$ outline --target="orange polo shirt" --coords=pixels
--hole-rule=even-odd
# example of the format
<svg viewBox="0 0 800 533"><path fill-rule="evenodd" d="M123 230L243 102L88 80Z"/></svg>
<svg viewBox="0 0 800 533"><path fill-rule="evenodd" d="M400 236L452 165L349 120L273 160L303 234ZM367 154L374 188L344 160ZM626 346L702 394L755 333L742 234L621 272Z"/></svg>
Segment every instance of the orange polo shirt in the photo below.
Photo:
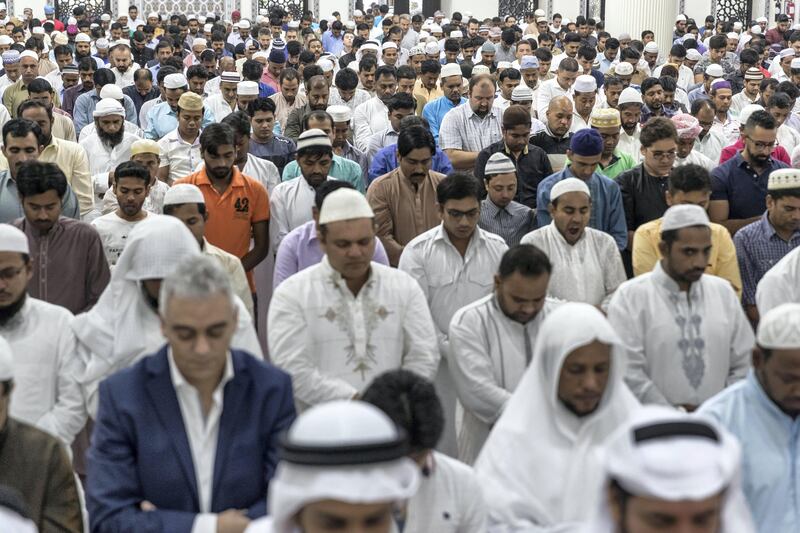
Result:
<svg viewBox="0 0 800 533"><path fill-rule="evenodd" d="M230 185L223 193L219 193L213 186L204 168L186 177L179 179L175 183L188 183L196 185L203 192L208 218L205 229L205 238L212 244L240 258L249 252L252 232L251 228L254 223L270 220L268 193L262 184L254 179L242 174L235 165ZM251 290L256 292L251 271L247 271L247 275Z"/></svg>

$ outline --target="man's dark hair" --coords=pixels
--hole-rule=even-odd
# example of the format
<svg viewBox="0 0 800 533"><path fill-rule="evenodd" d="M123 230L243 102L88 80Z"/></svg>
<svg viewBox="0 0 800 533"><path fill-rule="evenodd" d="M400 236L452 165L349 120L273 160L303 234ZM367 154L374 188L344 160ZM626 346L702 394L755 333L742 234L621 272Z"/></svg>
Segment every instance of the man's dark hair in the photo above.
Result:
<svg viewBox="0 0 800 533"><path fill-rule="evenodd" d="M661 85L659 78L649 77L642 81L641 86L641 91L643 97L649 89Z"/></svg>
<svg viewBox="0 0 800 533"><path fill-rule="evenodd" d="M552 265L548 257L542 250L535 246L530 244L519 244L508 249L504 254L501 260L498 270L498 276L502 279L507 278L516 272L525 277L538 277L544 274L550 274L552 271Z"/></svg>
<svg viewBox="0 0 800 533"><path fill-rule="evenodd" d="M568 72L579 72L579 64L574 58L566 57L558 64L558 70Z"/></svg>
<svg viewBox="0 0 800 533"><path fill-rule="evenodd" d="M88 72L97 70L97 65L93 57L83 57L78 64L78 68L79 72Z"/></svg>
<svg viewBox="0 0 800 533"><path fill-rule="evenodd" d="M178 69L171 66L165 66L160 68L156 75L156 80L158 85L163 84L166 77L171 74L178 73ZM109 70L107 69L100 69L103 70Z"/></svg>
<svg viewBox="0 0 800 533"><path fill-rule="evenodd" d="M653 38L655 34L654 33L652 30L645 30L641 32L641 38L642 40L646 38L648 36L653 36Z"/></svg>
<svg viewBox="0 0 800 533"><path fill-rule="evenodd" d="M416 127L402 128L398 136L397 147L400 156L405 157L413 150L423 148L429 148L432 156L436 154L436 144L434 139L429 130L421 127Z"/></svg>
<svg viewBox="0 0 800 533"><path fill-rule="evenodd" d="M324 76L324 72L319 65L314 64L306 66L303 70L303 79L305 86L315 76Z"/></svg>
<svg viewBox="0 0 800 533"><path fill-rule="evenodd" d="M298 62L303 65L308 66L314 65L316 62L316 57L314 53L307 50L303 50L298 57Z"/></svg>
<svg viewBox="0 0 800 533"><path fill-rule="evenodd" d="M690 114L696 116L703 108L707 106L715 113L716 111L716 106L712 100L708 98L697 98L691 105Z"/></svg>
<svg viewBox="0 0 800 533"><path fill-rule="evenodd" d="M362 395L362 400L379 408L397 425L403 429L407 435L412 453L434 449L439 441L444 429L444 415L442 406L433 383L408 370L398 369L386 372L376 377Z"/></svg>
<svg viewBox="0 0 800 533"><path fill-rule="evenodd" d="M552 52L546 48L537 48L533 51L533 55L537 57L540 62L551 62L553 58ZM506 70L512 70L511 68Z"/></svg>
<svg viewBox="0 0 800 533"><path fill-rule="evenodd" d="M321 210L322 204L326 196L336 190L343 188L356 189L351 183L341 180L326 180L316 189L315 196L315 205L318 210Z"/></svg>
<svg viewBox="0 0 800 533"><path fill-rule="evenodd" d="M71 57L73 54L72 49L67 45L57 45L54 49L54 53L56 57L59 56L69 55Z"/></svg>
<svg viewBox="0 0 800 533"><path fill-rule="evenodd" d="M291 41L286 44L286 49L289 56L298 56L302 51L302 46L300 42L296 41Z"/></svg>
<svg viewBox="0 0 800 533"><path fill-rule="evenodd" d="M771 114L765 110L759 110L751 114L745 125L746 129L751 131L756 127L760 127L764 129L777 129L777 123Z"/></svg>
<svg viewBox="0 0 800 533"><path fill-rule="evenodd" d="M613 75L607 75L604 80L604 86L607 90L607 88L613 86L620 86L624 85L622 79L617 76Z"/></svg>
<svg viewBox="0 0 800 533"><path fill-rule="evenodd" d="M577 56L588 61L593 61L597 56L597 51L594 47L586 46L581 46L578 51Z"/></svg>
<svg viewBox="0 0 800 533"><path fill-rule="evenodd" d="M27 137L29 134L33 133L39 145L44 145L46 141L43 137L42 131L38 123L24 118L19 118L15 119L11 119L3 125L2 132L3 145L8 145L8 136L19 138Z"/></svg>
<svg viewBox="0 0 800 533"><path fill-rule="evenodd" d="M400 109L415 109L416 105L414 98L410 95L406 93L395 93L389 100L387 107L390 112Z"/></svg>
<svg viewBox="0 0 800 533"><path fill-rule="evenodd" d="M686 164L672 169L668 179L668 188L670 193L674 195L678 192L683 192L685 193L699 191L711 191L711 180L709 172L702 166L695 164Z"/></svg>
<svg viewBox="0 0 800 533"><path fill-rule="evenodd" d="M671 56L682 58L685 58L687 53L686 48L681 44L676 44L671 47L669 54Z"/></svg>
<svg viewBox="0 0 800 533"><path fill-rule="evenodd" d="M250 118L254 117L256 112L270 112L274 114L276 110L276 106L275 102L271 99L267 97L261 97L249 102L247 111Z"/></svg>
<svg viewBox="0 0 800 533"><path fill-rule="evenodd" d="M421 73L423 74L428 73L435 74L439 75L441 71L441 65L439 61L427 59L422 61L421 66Z"/></svg>
<svg viewBox="0 0 800 533"><path fill-rule="evenodd" d="M667 75L663 75L662 77L658 78L659 83L661 86L664 92L670 93L674 93L677 89L677 82L675 78ZM662 75L666 67L666 65L662 70Z"/></svg>
<svg viewBox="0 0 800 533"><path fill-rule="evenodd" d="M677 144L678 140L678 136L676 128L672 121L663 117L654 117L647 121L642 127L640 137L641 146L646 148L651 146L656 142L667 139L673 139Z"/></svg>
<svg viewBox="0 0 800 533"><path fill-rule="evenodd" d="M251 129L250 116L246 113L240 110L238 110L229 114L219 122L221 124L227 126L233 131L235 136L246 137L250 137L251 133Z"/></svg>
<svg viewBox="0 0 800 533"><path fill-rule="evenodd" d="M258 61L252 59L248 59L243 63L242 68L242 77L247 81L254 81L258 82L263 74L264 70L264 65Z"/></svg>
<svg viewBox="0 0 800 533"><path fill-rule="evenodd" d="M751 49L743 49L739 55L740 63L748 65L754 66L758 65L759 61L759 54L755 50Z"/></svg>
<svg viewBox="0 0 800 533"><path fill-rule="evenodd" d="M501 83L507 79L516 80L521 80L521 74L519 70L512 68L507 68L500 73L498 82Z"/></svg>
<svg viewBox="0 0 800 533"><path fill-rule="evenodd" d="M115 182L123 178L135 178L140 179L144 182L146 186L149 185L151 180L150 171L140 163L133 161L126 161L119 164L114 170L114 176Z"/></svg>
<svg viewBox="0 0 800 533"><path fill-rule="evenodd" d="M574 32L567 32L564 37L563 42L564 44L575 43L580 43L582 39L581 39L580 35Z"/></svg>
<svg viewBox="0 0 800 533"><path fill-rule="evenodd" d="M791 100L787 94L779 92L775 92L767 103L767 108L790 109L791 107Z"/></svg>
<svg viewBox="0 0 800 533"><path fill-rule="evenodd" d="M359 81L358 75L351 69L345 68L339 70L335 77L335 86L340 89L347 91L353 90L357 88Z"/></svg>
<svg viewBox="0 0 800 533"><path fill-rule="evenodd" d="M530 126L531 122L531 115L529 110L522 106L510 106L503 112L502 119L502 127L504 130L516 127L522 125L526 125Z"/></svg>
<svg viewBox="0 0 800 533"><path fill-rule="evenodd" d="M409 79L416 80L416 73L413 67L409 65L403 65L397 68L397 76L398 80L403 79Z"/></svg>
<svg viewBox="0 0 800 533"><path fill-rule="evenodd" d="M473 175L463 172L452 172L437 185L436 191L438 205L443 206L450 199L457 200L465 198L474 197L479 203L481 199L481 185Z"/></svg>
<svg viewBox="0 0 800 533"><path fill-rule="evenodd" d="M612 50L617 49L620 47L620 43L618 39L614 37L610 37L610 38L606 40L605 45L606 48Z"/></svg>
<svg viewBox="0 0 800 533"><path fill-rule="evenodd" d="M376 82L382 77L386 76L391 77L397 80L397 71L395 67L390 65L382 65L376 70L375 77Z"/></svg>
<svg viewBox="0 0 800 533"><path fill-rule="evenodd" d="M331 116L327 111L323 110L314 110L303 117L302 123L304 130L309 130L309 122L312 120L319 122L320 121L327 121L333 127L333 120Z"/></svg>
<svg viewBox="0 0 800 533"><path fill-rule="evenodd" d="M54 93L53 88L49 81L43 78L35 78L28 86L28 93Z"/></svg>
<svg viewBox="0 0 800 533"><path fill-rule="evenodd" d="M23 163L17 168L15 181L19 195L24 198L39 195L45 193L50 190L55 190L59 198L62 199L66 193L68 184L67 179L63 171L56 164L31 160Z"/></svg>
<svg viewBox="0 0 800 533"><path fill-rule="evenodd" d="M186 78L189 79L196 78L200 78L205 80L209 80L209 75L207 69L203 65L197 64L189 67L186 72Z"/></svg>
<svg viewBox="0 0 800 533"><path fill-rule="evenodd" d="M452 38L447 38L444 43L444 52L460 52L461 46L458 39Z"/></svg>
<svg viewBox="0 0 800 533"><path fill-rule="evenodd" d="M800 90L792 81L786 80L787 81L780 82L776 88L776 92L780 92L785 93L788 97L795 101L800 95Z"/></svg>
<svg viewBox="0 0 800 533"><path fill-rule="evenodd" d="M713 35L709 41L709 49L718 50L727 47L727 35Z"/></svg>
<svg viewBox="0 0 800 533"><path fill-rule="evenodd" d="M217 123L212 123L203 129L199 139L202 151L211 153L213 155L218 155L218 147L224 145L234 146L234 132L230 127Z"/></svg>
<svg viewBox="0 0 800 533"><path fill-rule="evenodd" d="M52 106L49 106L37 101L29 100L25 100L18 106L17 113L17 117L22 117L23 113L29 109L44 109L52 123L53 115Z"/></svg>
<svg viewBox="0 0 800 533"><path fill-rule="evenodd" d="M372 69L377 67L377 58L372 55L366 55L361 58L358 64L358 69L359 73L363 71L368 71Z"/></svg>

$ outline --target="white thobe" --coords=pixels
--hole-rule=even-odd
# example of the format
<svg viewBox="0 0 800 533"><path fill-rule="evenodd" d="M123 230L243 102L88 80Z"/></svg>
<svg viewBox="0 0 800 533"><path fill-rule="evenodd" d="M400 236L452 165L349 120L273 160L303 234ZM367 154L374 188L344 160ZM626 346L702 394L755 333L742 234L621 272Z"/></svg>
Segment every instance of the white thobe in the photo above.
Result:
<svg viewBox="0 0 800 533"><path fill-rule="evenodd" d="M12 394L9 413L13 417L33 425L57 437L66 445L70 445L74 437L84 426L87 416L81 389L77 379L83 373L83 362L75 351L76 342L70 324L74 316L65 308L26 296L26 301L16 316L0 328L0 335L10 344L14 365L14 388Z"/></svg>
<svg viewBox="0 0 800 533"><path fill-rule="evenodd" d="M565 90L558 84L557 77L555 77L541 83L537 91L536 99L534 103L538 118L540 119L546 116L546 112L550 102L553 99L560 96L568 96L572 101L572 88Z"/></svg>
<svg viewBox="0 0 800 533"><path fill-rule="evenodd" d="M273 190L281 181L277 167L270 161L253 155L248 152L247 161L241 170L243 174L259 181L265 188L270 196Z"/></svg>
<svg viewBox="0 0 800 533"><path fill-rule="evenodd" d="M360 150L366 153L368 146L368 141L371 135L384 130L391 126L388 116L388 108L377 96L371 98L356 108L353 114L353 123L354 140L356 147Z"/></svg>
<svg viewBox="0 0 800 533"><path fill-rule="evenodd" d="M434 321L442 357L436 380L436 387L444 408L445 420L445 429L438 448L454 458L457 454L456 417L456 390L448 367L449 345L447 337L451 318L460 308L492 292L495 273L502 257L508 247L504 240L499 236L476 227L463 258L451 242L442 224L416 237L406 245L400 258L398 268L408 273L418 281L426 296Z"/></svg>
<svg viewBox="0 0 800 533"><path fill-rule="evenodd" d="M760 94L757 94L755 98L752 100L748 97L744 91L742 91L732 96L731 105L729 110L732 115L738 119L740 113L743 108L748 105L753 104L760 98Z"/></svg>
<svg viewBox="0 0 800 533"><path fill-rule="evenodd" d="M756 299L758 311L761 316L770 310L784 303L800 303L800 248L795 248L778 261L762 278L757 285Z"/></svg>
<svg viewBox="0 0 800 533"><path fill-rule="evenodd" d="M434 450L429 458L428 475L423 474L418 491L408 502L407 517L403 533L469 533L486 531L486 523L487 509L481 487L473 470L466 465Z"/></svg>
<svg viewBox="0 0 800 533"><path fill-rule="evenodd" d="M217 77L210 78L206 83L204 87L204 91L206 95L210 96L214 95L221 94L220 86L221 80L220 76L215 76Z"/></svg>
<svg viewBox="0 0 800 533"><path fill-rule="evenodd" d="M541 249L548 257L553 266L553 270L548 286L548 295L559 300L582 302L601 307L605 309L612 294L627 278L619 251L614 238L604 232L586 227L584 233L574 245L569 244L556 227L553 221L549 225L535 230L522 238L521 244L531 244Z"/></svg>
<svg viewBox="0 0 800 533"><path fill-rule="evenodd" d="M572 133L579 131L579 130L589 128L589 121L580 116L576 111L573 115L571 126L569 131Z"/></svg>
<svg viewBox="0 0 800 533"><path fill-rule="evenodd" d="M777 143L784 148L788 154L792 154L795 148L800 145L800 132L788 126L784 123L777 130Z"/></svg>
<svg viewBox="0 0 800 533"><path fill-rule="evenodd" d="M687 404L697 406L729 385L743 378L750 367L750 355L754 342L753 331L728 280L704 273L698 282L692 283L688 292L681 291L675 281L665 273L659 261L652 272L643 274L624 283L615 293L608 308L608 318L625 345L628 363L626 381L634 394L644 403L675 405Z"/></svg>
<svg viewBox="0 0 800 533"><path fill-rule="evenodd" d="M676 157L673 167L678 167L689 164L693 164L701 166L710 172L716 168L719 165L698 151L694 149L684 158Z"/></svg>
<svg viewBox="0 0 800 533"><path fill-rule="evenodd" d="M270 202L270 235L271 249L277 252L277 248L283 238L293 229L312 219L312 208L315 203L316 190L302 176L283 182L275 186L269 198ZM334 178L328 176L329 180Z"/></svg>
<svg viewBox="0 0 800 533"><path fill-rule="evenodd" d="M641 148L640 136L641 132L641 126L637 124L633 135L628 135L621 127L617 149L621 152L625 153L632 157L637 162L641 161L642 157L640 150Z"/></svg>
<svg viewBox="0 0 800 533"><path fill-rule="evenodd" d="M118 70L116 66L110 69L115 76L115 84L119 87L124 89L124 88L135 84L134 78L134 74L139 65L133 64L123 73Z"/></svg>
<svg viewBox="0 0 800 533"><path fill-rule="evenodd" d="M212 403L207 415L204 415L199 392L194 386L188 383L177 367L171 349L168 349L168 359L171 381L177 397L186 436L190 447L196 482L199 510L193 522L192 533L216 532L217 514L211 512L212 495L214 471L221 414L224 406L224 386L235 377L230 353L227 354L225 369L222 378L212 394Z"/></svg>
<svg viewBox="0 0 800 533"><path fill-rule="evenodd" d="M131 145L141 138L127 132L123 132L123 137L121 142L112 148L102 142L96 131L94 133L82 139L79 144L87 153L89 161L90 172L93 176L100 173L113 171L119 164L130 160L131 156Z"/></svg>
<svg viewBox="0 0 800 533"><path fill-rule="evenodd" d="M722 151L728 145L721 133L712 128L702 139L699 136L696 141L693 149L706 156L714 162L719 162Z"/></svg>
<svg viewBox="0 0 800 533"><path fill-rule="evenodd" d="M299 409L337 399L350 399L365 389L375 377L387 371L401 368L413 371L427 379L433 379L439 359L434 328L424 294L413 278L401 271L372 262L368 280L355 297L345 281L324 256L321 262L288 278L276 288L270 304L267 323L269 348L274 364L292 375L296 403Z"/></svg>
<svg viewBox="0 0 800 533"><path fill-rule="evenodd" d="M124 124L125 132L136 136L140 139L144 138L144 134L141 128L134 123L125 119ZM78 142L80 142L91 135L96 134L96 123L92 122L83 127L79 133L78 131Z"/></svg>
<svg viewBox="0 0 800 533"><path fill-rule="evenodd" d="M517 386L533 356L533 348L542 321L559 304L555 300L547 299L544 306L531 321L523 325L506 316L499 306L495 294L492 293L462 308L454 315L449 328L450 354L450 368L458 393L458 397L464 409L464 419L458 435L459 459L468 464L474 463L492 427L502 413L506 403Z"/></svg>
<svg viewBox="0 0 800 533"><path fill-rule="evenodd" d="M210 110L216 122L219 122L235 110L229 103L225 101L221 93L217 93L210 96L205 99L204 106Z"/></svg>

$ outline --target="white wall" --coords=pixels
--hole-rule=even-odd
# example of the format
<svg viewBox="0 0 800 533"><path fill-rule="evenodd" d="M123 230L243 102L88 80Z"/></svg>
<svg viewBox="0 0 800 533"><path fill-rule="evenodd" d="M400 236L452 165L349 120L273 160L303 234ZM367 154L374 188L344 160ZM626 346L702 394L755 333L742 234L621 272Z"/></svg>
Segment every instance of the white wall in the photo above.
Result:
<svg viewBox="0 0 800 533"><path fill-rule="evenodd" d="M711 12L711 0L687 0L685 3L684 14L689 18L693 18L699 26L697 27L702 27L706 18Z"/></svg>
<svg viewBox="0 0 800 533"><path fill-rule="evenodd" d="M498 0L441 0L441 10L446 13L450 14L457 11L463 14L465 12L471 12L472 16L480 20L493 17L498 16L499 8Z"/></svg>
<svg viewBox="0 0 800 533"><path fill-rule="evenodd" d="M552 20L552 16L554 13L558 13L562 15L562 17L574 21L580 13L580 0L553 0L553 9L551 13L547 13L547 17ZM547 10L547 2L545 1L539 2L543 9ZM607 5L606 12L610 13L608 6L608 2Z"/></svg>
<svg viewBox="0 0 800 533"><path fill-rule="evenodd" d="M629 33L633 39L640 39L642 30L652 30L656 36L656 41L663 53L670 49L672 42L671 38L678 5L677 0L661 0L644 2L643 0L607 0L606 7L606 30L616 36L624 32ZM624 13L624 16L607 16L615 13ZM696 0L689 0L688 4Z"/></svg>
<svg viewBox="0 0 800 533"><path fill-rule="evenodd" d="M348 20L349 8L349 0L319 0L319 13L315 13L315 15L319 20L324 19L331 20L331 12L338 11L342 16L342 21ZM365 2L366 5L369 2ZM311 2L309 2L310 6Z"/></svg>

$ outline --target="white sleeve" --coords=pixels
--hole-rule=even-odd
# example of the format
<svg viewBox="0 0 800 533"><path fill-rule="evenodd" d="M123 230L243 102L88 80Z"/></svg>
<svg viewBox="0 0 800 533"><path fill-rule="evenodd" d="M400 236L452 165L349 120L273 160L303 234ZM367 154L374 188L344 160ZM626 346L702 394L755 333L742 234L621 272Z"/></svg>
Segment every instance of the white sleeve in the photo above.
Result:
<svg viewBox="0 0 800 533"><path fill-rule="evenodd" d="M729 375L726 383L728 386L740 380L745 378L751 366L751 355L755 340L752 328L736 295L728 283L725 288L730 291L728 308L732 310L734 322L732 338L730 340L730 364Z"/></svg>
<svg viewBox="0 0 800 533"><path fill-rule="evenodd" d="M252 319L245 303L237 295L236 300L236 304L238 312L238 320L237 329L231 341L232 347L245 351L258 358L263 359L263 353Z"/></svg>
<svg viewBox="0 0 800 533"><path fill-rule="evenodd" d="M605 258L603 267L604 281L604 290L606 295L601 304L601 309L607 312L609 303L614 293L621 284L627 280L627 277L619 250L613 238L604 239L604 253L600 256Z"/></svg>
<svg viewBox="0 0 800 533"><path fill-rule="evenodd" d="M432 381L436 375L439 365L440 355L434 323L423 291L417 286L411 285L403 320L404 343L402 368L416 373Z"/></svg>
<svg viewBox="0 0 800 533"><path fill-rule="evenodd" d="M211 513L200 513L196 515L192 526L191 533L217 533L217 514Z"/></svg>
<svg viewBox="0 0 800 533"><path fill-rule="evenodd" d="M784 275L781 275L774 271L768 271L758 283L756 293L756 300L757 306L760 316L764 316L768 311L784 303L792 302L791 296L793 292L784 281Z"/></svg>
<svg viewBox="0 0 800 533"><path fill-rule="evenodd" d="M270 240L270 248L275 254L281 241L290 231L287 211L282 192L279 190L269 197L270 207L270 222L269 226Z"/></svg>
<svg viewBox="0 0 800 533"><path fill-rule="evenodd" d="M369 138L372 133L369 124L369 118L366 111L367 101L356 108L353 115L353 121L354 141L357 148L363 152L367 152L367 146Z"/></svg>

